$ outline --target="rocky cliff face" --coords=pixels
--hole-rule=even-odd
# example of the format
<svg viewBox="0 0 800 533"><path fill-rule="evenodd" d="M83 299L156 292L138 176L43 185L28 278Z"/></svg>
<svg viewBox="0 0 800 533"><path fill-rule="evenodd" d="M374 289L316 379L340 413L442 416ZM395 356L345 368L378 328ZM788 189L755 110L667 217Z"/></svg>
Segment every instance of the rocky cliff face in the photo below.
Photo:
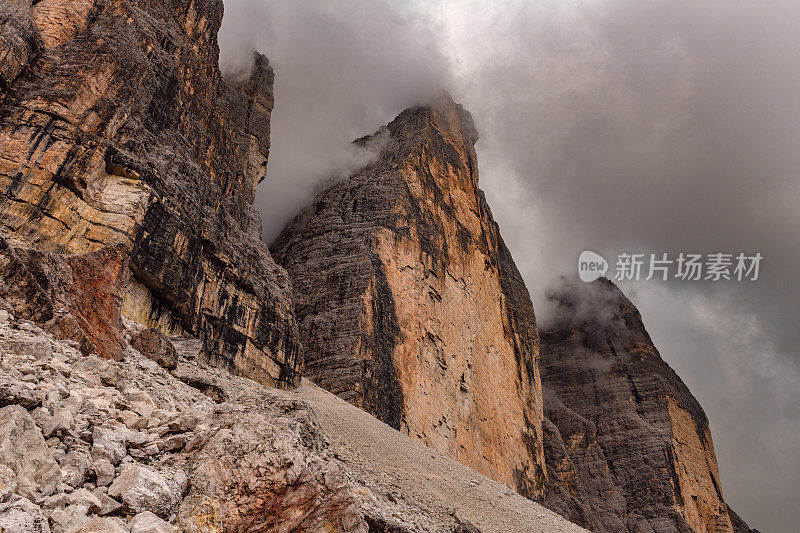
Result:
<svg viewBox="0 0 800 533"><path fill-rule="evenodd" d="M374 135L356 142L379 149L378 160L320 194L282 233L272 247L273 254L290 275L306 360L305 372L310 379L424 443L533 498L541 495L544 483L538 344L532 303L478 186L477 160L473 146L478 137L469 114L444 95L434 105L408 109Z"/></svg>
<svg viewBox="0 0 800 533"><path fill-rule="evenodd" d="M222 16L222 0L78 0L13 0L0 5L0 230L12 245L69 254L82 254L118 244L126 245L132 277L123 300L123 313L130 318L171 333L190 332L203 339L210 362L271 385L295 385L299 379L299 345L286 276L260 241L260 219L252 207L256 186L264 176L269 146L269 119L273 104L271 68L265 58L257 57L250 78L228 85L219 74L217 36Z"/></svg>
<svg viewBox="0 0 800 533"><path fill-rule="evenodd" d="M545 408L544 433L548 475L548 489L545 505L571 520L595 532L717 532L750 531L746 524L725 505L708 421L701 407L683 382L661 358L644 327L637 309L612 282L602 279L590 284L566 283L550 297L557 305L557 319L541 332L541 368Z"/></svg>

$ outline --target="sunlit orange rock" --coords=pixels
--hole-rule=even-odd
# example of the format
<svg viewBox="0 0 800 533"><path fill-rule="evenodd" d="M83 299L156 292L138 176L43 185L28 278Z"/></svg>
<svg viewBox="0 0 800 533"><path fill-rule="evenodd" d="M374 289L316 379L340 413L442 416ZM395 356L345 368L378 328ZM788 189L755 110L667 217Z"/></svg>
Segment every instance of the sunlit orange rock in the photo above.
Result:
<svg viewBox="0 0 800 533"><path fill-rule="evenodd" d="M310 379L424 443L533 498L541 495L545 477L541 433L542 406L538 368L538 339L531 300L478 186L478 168L474 145L478 137L469 113L445 95L429 106L410 108L374 135L356 142L380 151L376 161L324 191L287 227L271 248L276 258L287 270L294 286L296 310L306 356L305 372Z"/></svg>

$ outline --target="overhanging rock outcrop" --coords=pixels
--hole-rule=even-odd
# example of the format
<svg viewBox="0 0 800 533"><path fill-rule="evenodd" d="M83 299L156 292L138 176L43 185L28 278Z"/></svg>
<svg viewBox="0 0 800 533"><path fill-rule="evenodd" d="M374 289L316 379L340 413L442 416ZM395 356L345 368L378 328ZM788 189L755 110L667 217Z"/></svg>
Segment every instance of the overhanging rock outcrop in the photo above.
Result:
<svg viewBox="0 0 800 533"><path fill-rule="evenodd" d="M266 58L257 56L250 76L237 83L226 83L219 72L217 34L222 18L222 0L99 0L15 2L1 6L0 49L4 55L0 78L0 230L11 244L68 254L82 254L122 243L128 248L132 276L123 303L123 315L169 333L185 331L202 338L210 362L270 385L289 386L298 383L300 359L298 337L287 278L260 240L260 219L253 207L255 189L264 176L269 147L269 122L273 104L272 71Z"/></svg>
<svg viewBox="0 0 800 533"><path fill-rule="evenodd" d="M407 434L533 499L541 496L545 478L541 433L542 408L538 365L538 341L532 302L478 185L478 168L474 145L478 137L470 115L445 94L430 105L408 109L374 135L356 141L379 151L376 161L324 191L283 231L271 248L274 256L289 272L306 359L305 373L310 379Z"/></svg>

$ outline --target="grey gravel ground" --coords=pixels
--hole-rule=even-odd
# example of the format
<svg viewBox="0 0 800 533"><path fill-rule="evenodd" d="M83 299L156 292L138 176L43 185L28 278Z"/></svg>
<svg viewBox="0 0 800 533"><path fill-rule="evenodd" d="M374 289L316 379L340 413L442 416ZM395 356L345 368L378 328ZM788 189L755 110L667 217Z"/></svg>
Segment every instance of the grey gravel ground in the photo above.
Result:
<svg viewBox="0 0 800 533"><path fill-rule="evenodd" d="M297 393L311 405L328 437L335 455L357 477L356 481L373 494L396 494L401 503L424 510L430 516L439 516L443 523L453 516L470 523L483 533L584 532L585 530L537 504L520 496L506 487L415 441L325 390L304 379Z"/></svg>

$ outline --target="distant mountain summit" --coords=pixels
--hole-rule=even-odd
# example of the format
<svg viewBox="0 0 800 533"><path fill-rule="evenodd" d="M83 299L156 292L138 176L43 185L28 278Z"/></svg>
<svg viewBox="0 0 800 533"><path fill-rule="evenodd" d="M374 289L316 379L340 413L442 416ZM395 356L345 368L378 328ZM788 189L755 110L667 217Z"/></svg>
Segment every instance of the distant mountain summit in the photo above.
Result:
<svg viewBox="0 0 800 533"><path fill-rule="evenodd" d="M545 479L541 434L542 403L538 371L538 340L532 303L478 185L478 168L474 145L478 137L470 114L444 94L431 104L407 109L371 138L359 139L359 143L381 143L376 161L324 191L291 222L270 248L275 258L288 272L294 289L295 309L305 351L305 374L312 380L413 437L532 498L542 497Z"/></svg>
<svg viewBox="0 0 800 533"><path fill-rule="evenodd" d="M592 283L566 282L550 295L558 311L549 325L541 330L541 366L545 412L544 430L548 477L546 506L594 532L643 531L718 532L746 532L751 530L725 503L709 425L703 409L676 373L662 360L632 302L609 280L602 278Z"/></svg>

